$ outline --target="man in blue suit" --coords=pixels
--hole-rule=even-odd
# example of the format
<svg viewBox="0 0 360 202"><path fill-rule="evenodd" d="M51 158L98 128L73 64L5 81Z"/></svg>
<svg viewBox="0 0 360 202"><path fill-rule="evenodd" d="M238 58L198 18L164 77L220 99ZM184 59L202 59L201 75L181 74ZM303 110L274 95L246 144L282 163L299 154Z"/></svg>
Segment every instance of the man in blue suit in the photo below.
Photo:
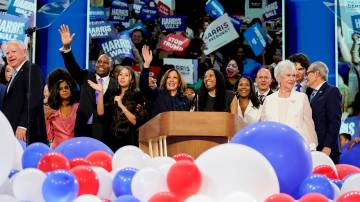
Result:
<svg viewBox="0 0 360 202"><path fill-rule="evenodd" d="M333 160L335 164L338 162L340 153L339 150L339 144L338 140L340 127L341 123L341 101L342 97L338 88L332 86L327 83L328 71L328 67L322 62L318 61L311 64L308 68L307 72L308 88L306 92L309 98L312 110L312 115L318 139L318 145L317 150L322 152L329 156Z"/></svg>

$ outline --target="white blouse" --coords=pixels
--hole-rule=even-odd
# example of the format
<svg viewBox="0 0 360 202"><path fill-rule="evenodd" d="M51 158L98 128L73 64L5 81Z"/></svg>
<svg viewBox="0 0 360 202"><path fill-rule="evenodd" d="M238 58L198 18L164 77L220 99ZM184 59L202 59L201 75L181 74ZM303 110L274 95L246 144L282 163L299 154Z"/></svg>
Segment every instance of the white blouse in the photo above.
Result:
<svg viewBox="0 0 360 202"><path fill-rule="evenodd" d="M260 120L262 109L262 105L259 106L259 108L254 107L251 101L249 101L248 105L245 110L244 115L243 117L242 111L240 107L239 100L238 102L238 113L239 117L243 119L245 123L249 123L249 124L258 122Z"/></svg>

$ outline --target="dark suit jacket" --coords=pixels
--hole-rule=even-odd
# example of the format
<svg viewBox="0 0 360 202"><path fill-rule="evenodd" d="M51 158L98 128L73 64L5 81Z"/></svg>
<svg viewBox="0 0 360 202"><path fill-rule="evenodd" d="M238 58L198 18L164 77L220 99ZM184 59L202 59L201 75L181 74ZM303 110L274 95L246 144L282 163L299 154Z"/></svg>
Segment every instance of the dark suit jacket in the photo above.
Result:
<svg viewBox="0 0 360 202"><path fill-rule="evenodd" d="M110 77L110 81L107 89L104 95L104 104L105 112L103 116L97 116L97 109L95 91L88 85L87 80L90 80L96 83L96 77L95 73L90 71L81 69L74 57L71 51L67 53L61 53L63 57L66 68L79 85L81 87L80 94L80 100L75 123L75 127L74 131L76 136L86 136L95 138L100 140L105 141L106 134L111 134L110 127L111 117L109 116L114 97L118 91L118 86L117 81ZM87 123L92 114L93 116L93 122L91 132L93 134L84 134L87 130L85 129L89 126Z"/></svg>
<svg viewBox="0 0 360 202"><path fill-rule="evenodd" d="M28 143L39 142L47 142L46 137L45 121L44 117L43 102L43 96L44 78L42 72L38 66L27 61L24 64L16 75L10 86L8 86L8 91L4 98L3 107L3 112L9 121L15 133L18 126L21 126L27 128L28 139ZM29 90L29 70L31 67L30 82L30 93ZM27 95L31 95L28 100ZM28 114L30 119L28 121Z"/></svg>
<svg viewBox="0 0 360 202"><path fill-rule="evenodd" d="M341 122L341 113L342 115L341 106L341 101L342 97L337 87L332 86L325 82L321 87L315 96L310 103L312 110L312 115L318 139L318 145L317 150L321 151L325 147L329 147L332 151L330 157L337 163L339 156L339 145L338 141L339 133ZM309 86L306 92L310 101L310 96L313 90Z"/></svg>
<svg viewBox="0 0 360 202"><path fill-rule="evenodd" d="M2 109L3 103L4 98L6 93L6 86L0 83L0 111Z"/></svg>

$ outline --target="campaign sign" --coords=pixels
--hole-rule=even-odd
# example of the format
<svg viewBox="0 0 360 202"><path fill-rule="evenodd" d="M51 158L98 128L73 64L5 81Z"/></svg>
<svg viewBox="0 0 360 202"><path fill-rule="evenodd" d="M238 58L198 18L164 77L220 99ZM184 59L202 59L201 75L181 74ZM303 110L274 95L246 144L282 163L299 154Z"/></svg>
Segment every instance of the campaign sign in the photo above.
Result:
<svg viewBox="0 0 360 202"><path fill-rule="evenodd" d="M111 4L113 6L127 7L128 5L127 0L113 0Z"/></svg>
<svg viewBox="0 0 360 202"><path fill-rule="evenodd" d="M213 19L216 19L221 16L225 13L224 9L220 3L216 0L209 0L206 2L205 9L205 10L209 16L210 15Z"/></svg>
<svg viewBox="0 0 360 202"><path fill-rule="evenodd" d="M239 31L243 22L243 20L236 16L229 16L233 25L234 25L235 29Z"/></svg>
<svg viewBox="0 0 360 202"><path fill-rule="evenodd" d="M136 14L140 14L141 10L144 5L142 4L138 4L134 3L133 5L133 9Z"/></svg>
<svg viewBox="0 0 360 202"><path fill-rule="evenodd" d="M185 55L185 50L189 44L190 42L191 41L187 38L183 36L174 34L169 34L161 41L160 48L161 49L170 52L174 52L180 55Z"/></svg>
<svg viewBox="0 0 360 202"><path fill-rule="evenodd" d="M108 37L113 28L113 27L112 23L104 22L99 22L101 23L91 24L90 25L90 34L91 38L104 38Z"/></svg>
<svg viewBox="0 0 360 202"><path fill-rule="evenodd" d="M272 2L269 2L267 6L265 7L265 11L263 15L263 16L266 21L275 19L279 17L281 17L281 5L279 5L279 1L276 0Z"/></svg>
<svg viewBox="0 0 360 202"><path fill-rule="evenodd" d="M243 33L246 41L249 45L256 56L262 54L263 50L266 46L266 37L265 32L262 27L258 22L250 27Z"/></svg>
<svg viewBox="0 0 360 202"><path fill-rule="evenodd" d="M10 0L8 4L8 9L7 13L10 14L14 15L19 16L31 17L32 16L35 9L35 4L34 0Z"/></svg>
<svg viewBox="0 0 360 202"><path fill-rule="evenodd" d="M160 17L160 27L162 31L170 32L179 31L185 31L186 29L186 17L184 16L162 16L164 17Z"/></svg>
<svg viewBox="0 0 360 202"><path fill-rule="evenodd" d="M110 12L110 20L119 21L128 21L129 15L128 7L114 6L115 7L111 7Z"/></svg>
<svg viewBox="0 0 360 202"><path fill-rule="evenodd" d="M28 27L27 19L25 18L7 14L0 16L0 42L11 41L13 40L24 41L25 37L25 31Z"/></svg>
<svg viewBox="0 0 360 202"><path fill-rule="evenodd" d="M131 26L127 28L127 31L130 33L134 31L135 30L140 29L138 30L146 31L144 24L141 22L137 22L139 23L134 24Z"/></svg>
<svg viewBox="0 0 360 202"><path fill-rule="evenodd" d="M353 137L360 137L360 118L357 116L349 116L351 117L347 117L343 123L341 125L340 133L347 133L351 135Z"/></svg>
<svg viewBox="0 0 360 202"><path fill-rule="evenodd" d="M238 38L239 36L227 14L224 14L224 15L218 18L209 25L205 31L203 36L203 40L207 48L203 52L207 55L221 47Z"/></svg>
<svg viewBox="0 0 360 202"><path fill-rule="evenodd" d="M132 42L127 32L123 32L125 33L121 33L113 38L112 38L101 43L101 47L104 52L114 59L119 59L130 58L134 59L133 46Z"/></svg>
<svg viewBox="0 0 360 202"><path fill-rule="evenodd" d="M104 20L107 18L106 13L106 9L104 8L95 7L91 7L90 10L90 19L91 21Z"/></svg>
<svg viewBox="0 0 360 202"><path fill-rule="evenodd" d="M196 83L198 79L198 75L197 71L198 67L198 60L196 59L189 59L171 58L164 58L164 65L174 65L175 69L177 69L182 75L187 84L194 84Z"/></svg>
<svg viewBox="0 0 360 202"><path fill-rule="evenodd" d="M143 20L154 20L156 19L157 9L155 7L143 6L140 13L139 18Z"/></svg>
<svg viewBox="0 0 360 202"><path fill-rule="evenodd" d="M355 15L351 16L352 25L354 32L360 33L360 15Z"/></svg>
<svg viewBox="0 0 360 202"><path fill-rule="evenodd" d="M171 11L170 7L165 4L161 1L158 1L158 4L157 2L156 6L158 9L158 15L161 16L167 16L171 15L172 12Z"/></svg>

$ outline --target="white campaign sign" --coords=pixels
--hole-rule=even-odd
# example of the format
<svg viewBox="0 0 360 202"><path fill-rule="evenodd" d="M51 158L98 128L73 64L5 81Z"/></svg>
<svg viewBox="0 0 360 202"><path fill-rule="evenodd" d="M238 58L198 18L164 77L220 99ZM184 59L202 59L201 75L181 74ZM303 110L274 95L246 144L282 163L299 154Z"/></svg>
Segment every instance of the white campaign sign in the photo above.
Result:
<svg viewBox="0 0 360 202"><path fill-rule="evenodd" d="M204 53L207 55L221 47L238 38L239 36L234 27L231 21L231 20L226 13L225 14L218 18L209 25L205 31L204 35L203 36L203 41L205 42L207 49L204 50Z"/></svg>

